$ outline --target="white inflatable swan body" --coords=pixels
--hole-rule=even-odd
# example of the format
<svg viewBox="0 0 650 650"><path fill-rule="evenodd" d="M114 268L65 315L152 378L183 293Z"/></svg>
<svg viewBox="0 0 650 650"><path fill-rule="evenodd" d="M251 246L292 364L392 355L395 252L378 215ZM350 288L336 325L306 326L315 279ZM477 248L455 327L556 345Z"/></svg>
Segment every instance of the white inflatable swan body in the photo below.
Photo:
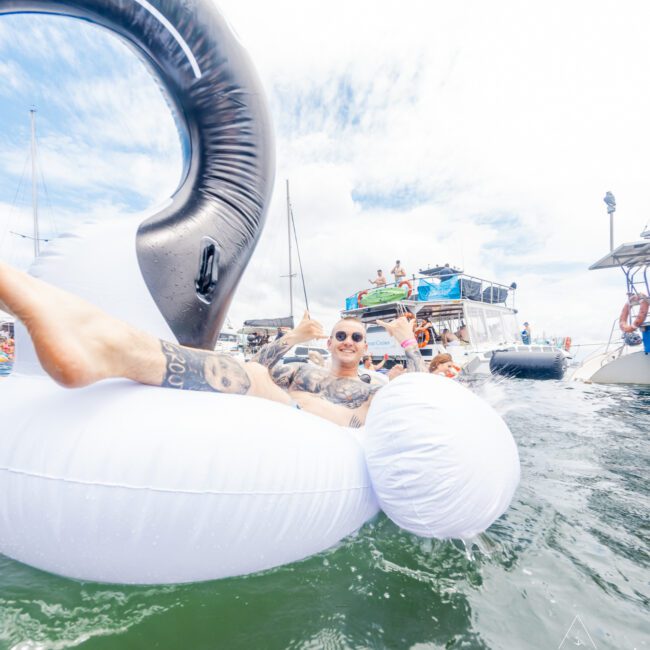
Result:
<svg viewBox="0 0 650 650"><path fill-rule="evenodd" d="M43 373L25 330L18 324L15 373L0 383L2 422L0 437L0 553L49 572L83 580L144 584L190 582L246 574L295 561L325 549L355 531L381 508L399 525L421 536L469 537L484 530L506 510L519 480L517 449L504 422L486 403L452 380L423 374L403 375L376 394L364 430L346 430L304 412L257 398L142 386L128 381L108 381L80 390L62 389ZM55 240L30 270L33 274L85 298L114 315L164 339L214 339L212 325L197 329L174 310L170 297L142 270L149 264L171 264L163 253L148 260L141 244L143 218L85 224L75 234ZM195 284L204 304L219 293L223 276L202 266L197 281L189 277L188 292ZM216 266L232 253L215 231L209 237ZM173 238L166 232L164 245L182 269L184 256L174 258ZM186 3L153 2L169 14ZM172 225L185 242L188 237L181 224ZM128 7L128 3L106 1L103 6ZM205 251L205 237L198 237L197 250ZM226 295L237 281L226 278ZM197 306L197 320L206 314Z"/></svg>

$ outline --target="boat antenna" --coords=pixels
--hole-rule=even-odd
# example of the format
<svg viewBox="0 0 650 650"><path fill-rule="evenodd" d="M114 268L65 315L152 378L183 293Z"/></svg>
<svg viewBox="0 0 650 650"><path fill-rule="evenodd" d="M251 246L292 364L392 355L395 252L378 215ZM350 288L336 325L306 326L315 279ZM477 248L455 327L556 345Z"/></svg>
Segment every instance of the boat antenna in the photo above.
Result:
<svg viewBox="0 0 650 650"><path fill-rule="evenodd" d="M38 194L37 183L36 160L35 118L36 108L32 107L30 110L31 134L31 155L32 185L32 201L33 223L33 234L34 256L36 259L40 253L40 242L38 216Z"/></svg>
<svg viewBox="0 0 650 650"><path fill-rule="evenodd" d="M607 205L607 210L610 220L610 251L614 251L613 219L613 215L616 210L616 203L615 198L611 191L607 191L605 196L603 200Z"/></svg>

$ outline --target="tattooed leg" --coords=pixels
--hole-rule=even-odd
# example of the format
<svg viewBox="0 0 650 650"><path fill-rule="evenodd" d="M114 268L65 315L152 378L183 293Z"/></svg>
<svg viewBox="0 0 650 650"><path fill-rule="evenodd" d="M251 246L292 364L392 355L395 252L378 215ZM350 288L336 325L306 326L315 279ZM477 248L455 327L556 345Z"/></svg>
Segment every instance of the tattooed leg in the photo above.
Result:
<svg viewBox="0 0 650 650"><path fill-rule="evenodd" d="M0 302L27 327L42 365L54 380L67 387L80 387L113 377L126 378L143 384L254 395L286 403L290 401L287 395L272 382L265 368L253 363L245 366L230 358L214 353L186 348L170 343L161 344L160 340L112 317L88 302L0 262Z"/></svg>

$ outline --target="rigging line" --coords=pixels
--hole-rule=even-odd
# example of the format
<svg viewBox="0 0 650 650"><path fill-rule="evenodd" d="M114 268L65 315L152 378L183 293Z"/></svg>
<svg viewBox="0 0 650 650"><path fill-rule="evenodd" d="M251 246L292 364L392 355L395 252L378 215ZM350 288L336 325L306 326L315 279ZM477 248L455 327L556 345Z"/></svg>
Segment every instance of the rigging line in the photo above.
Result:
<svg viewBox="0 0 650 650"><path fill-rule="evenodd" d="M36 163L38 171L40 175L41 181L44 191L47 205L49 209L49 213L53 226L54 234L58 236L60 234L54 211L45 179L43 170L43 166L41 163L41 153L40 144L38 136L35 136L36 142Z"/></svg>
<svg viewBox="0 0 650 650"><path fill-rule="evenodd" d="M290 206L290 213L291 221L296 247L297 256L300 269L301 278L303 289L306 309L309 313L309 307L304 276L299 247L292 206Z"/></svg>
<svg viewBox="0 0 650 650"><path fill-rule="evenodd" d="M0 251L2 250L6 237L13 225L11 220L16 218L16 210L18 195L21 189L22 188L28 162L30 158L30 154L28 153L25 158L24 164L19 183L16 190L13 200L11 204L7 221L7 226L0 241Z"/></svg>

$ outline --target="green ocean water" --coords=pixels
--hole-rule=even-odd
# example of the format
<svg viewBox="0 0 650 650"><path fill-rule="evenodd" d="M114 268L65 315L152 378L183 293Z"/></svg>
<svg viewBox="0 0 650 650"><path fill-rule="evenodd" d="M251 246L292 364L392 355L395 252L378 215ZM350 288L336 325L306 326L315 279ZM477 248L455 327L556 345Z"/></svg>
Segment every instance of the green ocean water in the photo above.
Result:
<svg viewBox="0 0 650 650"><path fill-rule="evenodd" d="M650 487L650 388L572 385L564 383L505 380L474 386L504 415L519 445L523 478L512 507L468 553L461 544L424 540L403 532L381 515L333 549L304 561L253 576L183 586L129 587L81 583L49 575L0 556L0 649L108 649L355 648L475 648L479 649L650 648Z"/></svg>

